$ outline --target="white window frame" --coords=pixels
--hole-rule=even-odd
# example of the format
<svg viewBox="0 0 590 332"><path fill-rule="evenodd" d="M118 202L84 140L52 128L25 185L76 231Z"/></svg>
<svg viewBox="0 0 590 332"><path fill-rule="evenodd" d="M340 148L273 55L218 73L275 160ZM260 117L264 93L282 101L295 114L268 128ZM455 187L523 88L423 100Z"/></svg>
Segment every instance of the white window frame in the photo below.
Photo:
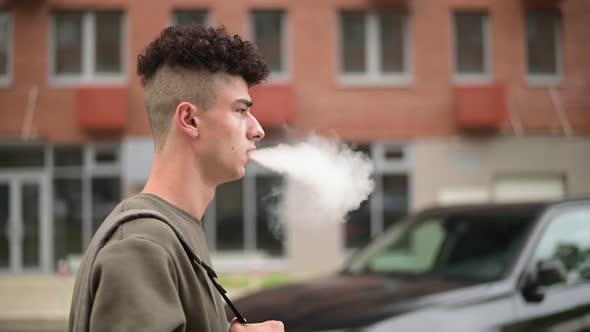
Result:
<svg viewBox="0 0 590 332"><path fill-rule="evenodd" d="M563 19L561 15L555 15L557 19L554 24L553 31L555 35L556 47L555 51L556 61L556 74L537 74L529 72L528 57L528 51L529 53L527 42L526 24L527 17L531 12L525 12L524 24L525 62L526 80L529 86L553 86L563 84L563 46L562 29Z"/></svg>
<svg viewBox="0 0 590 332"><path fill-rule="evenodd" d="M385 201L383 181L384 177L390 175L405 175L407 178L407 212L411 211L413 204L413 181L413 172L414 166L413 147L406 142L381 142L377 141L370 145L375 168L375 175L380 179L375 183L376 187L370 204L371 212L371 233L373 237L381 234L385 227L385 221L383 216L385 207ZM402 153L401 159L390 159L386 158L386 153L390 151L398 151Z"/></svg>
<svg viewBox="0 0 590 332"><path fill-rule="evenodd" d="M368 200L370 215L370 233L372 238L382 234L385 229L386 220L384 218L385 205L384 184L384 178L388 176L406 176L407 180L407 211L411 212L413 204L413 171L414 167L413 146L406 142L401 141L397 142L391 141L375 141L369 145L371 153L367 156L372 160L374 167L374 172L373 172L375 187ZM391 151L402 153L402 157L398 159L388 159L385 154ZM346 255L351 255L356 249L354 248L345 248Z"/></svg>
<svg viewBox="0 0 590 332"><path fill-rule="evenodd" d="M127 15L123 10L121 14L121 72L114 74L106 74L96 73L94 68L96 60L95 58L96 16L97 11L82 11L82 72L79 74L55 74L55 35L56 23L54 14L50 14L49 39L49 85L54 86L102 85L123 85L127 83L128 63L128 50Z"/></svg>
<svg viewBox="0 0 590 332"><path fill-rule="evenodd" d="M458 70L459 66L458 59L459 54L457 36L457 27L456 22L457 14L467 13L469 12L456 11L452 13L452 34L451 38L452 42L452 47L454 54L452 59L453 63L454 77L454 82L458 84L485 83L491 83L493 74L491 72L493 53L492 39L491 38L490 17L489 13L483 12L477 12L477 14L481 14L483 18L482 26L483 38L483 54L484 58L483 61L484 67L482 73L460 73Z"/></svg>
<svg viewBox="0 0 590 332"><path fill-rule="evenodd" d="M367 69L365 73L360 74L342 73L343 56L342 52L343 36L341 35L343 26L342 15L342 11L337 14L338 28L338 41L339 45L336 49L337 54L336 69L338 84L345 87L350 86L408 86L413 84L413 70L412 43L411 39L412 33L412 27L410 23L410 14L403 10L403 30L404 36L403 49L404 62L406 65L402 72L390 74L381 72L380 54L381 48L379 41L378 11L364 11L366 25L365 34L367 42L365 51L366 65Z"/></svg>
<svg viewBox="0 0 590 332"><path fill-rule="evenodd" d="M200 7L194 8L188 8L183 7L179 8L173 8L170 12L170 22L169 26L174 26L178 24L178 23L175 18L175 12L190 11L201 11L205 12L205 17L204 26L207 27L211 27L214 23L211 11L207 8Z"/></svg>
<svg viewBox="0 0 590 332"><path fill-rule="evenodd" d="M13 54L13 34L14 30L13 23L13 17L11 11L7 10L0 10L0 15L7 17L8 21L8 32L7 55L7 63L6 74L0 76L0 87L8 87L11 85L12 81Z"/></svg>
<svg viewBox="0 0 590 332"><path fill-rule="evenodd" d="M255 24L254 15L256 12L273 11L278 11L282 13L281 18L281 26L282 30L281 41L281 62L283 66L283 70L279 72L271 71L268 83L272 84L275 83L283 83L291 81L291 56L290 58L291 51L289 39L291 35L289 28L289 16L287 10L279 8L270 8L266 9L260 8L255 8L250 11L249 16L247 31L249 31L250 38L252 42L256 43Z"/></svg>

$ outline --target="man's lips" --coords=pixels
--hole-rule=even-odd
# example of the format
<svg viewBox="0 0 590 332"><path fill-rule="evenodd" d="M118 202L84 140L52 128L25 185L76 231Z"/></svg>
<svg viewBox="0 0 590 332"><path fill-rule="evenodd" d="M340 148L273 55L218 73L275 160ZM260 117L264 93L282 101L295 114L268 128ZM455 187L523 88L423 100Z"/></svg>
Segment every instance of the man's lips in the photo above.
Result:
<svg viewBox="0 0 590 332"><path fill-rule="evenodd" d="M246 154L248 161L251 161L252 159L251 154L257 149L255 148L250 148L252 149L248 149L246 152Z"/></svg>

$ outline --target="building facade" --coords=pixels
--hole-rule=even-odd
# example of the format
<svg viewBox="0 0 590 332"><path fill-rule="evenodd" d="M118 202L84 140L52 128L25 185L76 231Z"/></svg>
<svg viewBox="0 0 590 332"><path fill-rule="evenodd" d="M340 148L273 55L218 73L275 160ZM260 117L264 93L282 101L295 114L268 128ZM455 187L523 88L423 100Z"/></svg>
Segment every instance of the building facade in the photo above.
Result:
<svg viewBox="0 0 590 332"><path fill-rule="evenodd" d="M279 198L274 193L284 179L256 165L250 165L245 179L221 186L204 219L210 245L220 270L331 270L339 264L348 249L360 247L411 210L435 204L553 198L590 193L590 49L590 2L583 0L242 0L177 0L155 1L123 0L0 0L0 232L0 270L11 273L56 271L61 263L74 261L82 253L99 224L119 200L140 191L148 175L153 150L141 87L135 73L136 56L166 25L179 24L225 25L229 31L255 41L272 68L271 81L250 91L256 105L253 111L268 134L262 146L299 139L310 133L335 136L370 156L375 165L375 192L345 223L309 237L304 228L293 227L290 235L277 238L268 226L274 222L268 208ZM326 238L343 248L341 255L309 263L295 257L315 257Z"/></svg>

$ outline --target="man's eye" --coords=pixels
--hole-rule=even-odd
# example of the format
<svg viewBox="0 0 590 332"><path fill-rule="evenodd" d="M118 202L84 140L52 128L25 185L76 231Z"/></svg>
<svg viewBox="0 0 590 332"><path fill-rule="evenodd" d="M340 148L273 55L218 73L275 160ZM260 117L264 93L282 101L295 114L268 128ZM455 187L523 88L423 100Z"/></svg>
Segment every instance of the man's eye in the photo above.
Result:
<svg viewBox="0 0 590 332"><path fill-rule="evenodd" d="M240 109L237 111L241 114L243 114L247 112L247 109Z"/></svg>

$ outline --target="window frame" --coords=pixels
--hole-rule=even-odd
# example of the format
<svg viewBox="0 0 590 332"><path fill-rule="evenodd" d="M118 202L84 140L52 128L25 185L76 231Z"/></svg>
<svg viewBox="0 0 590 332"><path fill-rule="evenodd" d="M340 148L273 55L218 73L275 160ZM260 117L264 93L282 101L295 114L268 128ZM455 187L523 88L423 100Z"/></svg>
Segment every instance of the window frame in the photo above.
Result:
<svg viewBox="0 0 590 332"><path fill-rule="evenodd" d="M92 229L93 225L93 199L92 182L94 179L109 178L118 178L120 187L118 189L121 199L124 197L125 193L126 180L122 172L122 157L121 144L114 142L99 142L90 144L72 145L68 146L81 148L82 152L82 161L81 165L69 166L59 166L55 165L55 148L69 145L52 145L47 147L49 152L48 155L47 168L52 182L58 179L81 179L82 196L81 200L82 204L82 233L81 235L83 248L87 247L94 233ZM116 154L117 160L111 163L105 164L96 163L96 156L98 151L111 151ZM54 241L54 235L52 232L52 241ZM82 254L80 253L71 253L74 254Z"/></svg>
<svg viewBox="0 0 590 332"><path fill-rule="evenodd" d="M530 86L553 86L562 84L564 79L563 70L563 19L561 13L556 11L526 11L524 14L524 21L523 19L524 27L524 58L526 82ZM554 14L555 22L554 20L553 32L555 35L556 49L555 47L556 71L554 74L542 74L530 73L529 68L528 58L529 54L527 28L527 22L529 15L536 13L550 13Z"/></svg>
<svg viewBox="0 0 590 332"><path fill-rule="evenodd" d="M399 10L393 11L402 15L403 45L403 58L405 66L402 72L396 73L384 73L381 68L381 60L379 59L381 52L381 46L379 40L380 35L378 17L380 10L354 10L343 9L338 11L336 15L337 27L337 47L335 48L337 61L335 61L336 67L337 83L343 87L355 87L408 86L413 84L413 40L412 42L413 31L410 12L403 10ZM346 12L355 12L362 13L365 17L365 37L367 42L365 52L366 70L363 74L351 73L346 73L342 71L344 56L342 53L342 48L344 41L342 34L343 26L342 14Z"/></svg>
<svg viewBox="0 0 590 332"><path fill-rule="evenodd" d="M369 154L367 155L372 161L374 167L373 178L375 187L371 195L367 198L369 213L369 230L371 238L381 235L389 226L385 218L385 206L387 203L385 200L385 178L389 176L398 176L405 177L406 181L406 188L407 214L411 209L413 203L412 199L413 195L413 184L414 178L413 173L414 165L413 148L411 144L401 141L376 141L369 144ZM386 158L387 152L401 152L402 156L400 159L390 159ZM351 254L358 248L352 247L346 247L347 240L344 232L344 249L347 254ZM345 228L347 223L342 223ZM398 219L393 223L398 223Z"/></svg>
<svg viewBox="0 0 590 332"><path fill-rule="evenodd" d="M486 83L490 83L493 78L492 70L493 56L493 45L491 33L491 17L488 11L465 11L459 10L451 12L451 38L453 54L452 58L453 78L454 82L458 84ZM458 71L459 65L459 60L457 20L457 14L480 14L483 19L482 25L483 41L483 72L479 73L461 73Z"/></svg>
<svg viewBox="0 0 590 332"><path fill-rule="evenodd" d="M256 43L255 25L255 14L258 12L281 12L281 28L282 30L280 47L281 49L281 56L280 60L283 68L281 72L271 71L268 83L272 84L276 83L280 84L289 82L292 78L291 70L292 66L291 61L291 51L289 39L291 35L289 20L288 10L281 8L253 8L249 11L248 18L248 24L247 31L249 32L250 40L254 43Z"/></svg>
<svg viewBox="0 0 590 332"><path fill-rule="evenodd" d="M50 13L48 35L49 41L49 49L48 82L50 86L59 86L98 85L123 85L127 83L128 77L128 40L127 17L126 12L122 10L118 10L121 14L121 37L120 41L121 45L121 72L117 73L98 73L95 68L96 64L96 14L102 11L72 11L79 12L82 16L82 44L80 45L82 54L82 71L78 74L57 74L55 66L56 48L56 14L61 13L68 13L67 9L66 11L54 11Z"/></svg>
<svg viewBox="0 0 590 332"><path fill-rule="evenodd" d="M6 16L8 21L7 46L7 53L6 74L0 76L0 88L4 87L8 87L12 85L13 63L14 37L14 23L12 11L8 9L0 9L0 16Z"/></svg>

